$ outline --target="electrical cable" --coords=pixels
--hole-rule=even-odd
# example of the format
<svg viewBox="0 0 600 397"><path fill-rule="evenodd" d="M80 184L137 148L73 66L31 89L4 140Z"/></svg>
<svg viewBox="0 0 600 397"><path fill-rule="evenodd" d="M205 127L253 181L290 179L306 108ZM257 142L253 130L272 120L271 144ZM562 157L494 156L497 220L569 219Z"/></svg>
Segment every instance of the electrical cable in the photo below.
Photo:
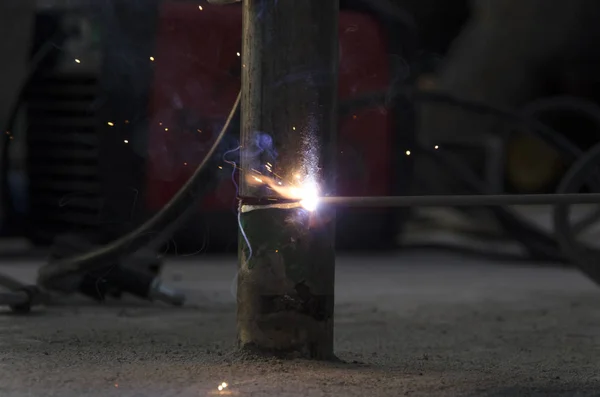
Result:
<svg viewBox="0 0 600 397"><path fill-rule="evenodd" d="M53 288L61 278L70 275L95 270L125 255L136 251L144 247L151 240L151 236L170 226L174 220L180 219L181 215L200 198L207 180L205 171L207 167L223 138L228 131L232 122L240 108L241 93L239 93L224 125L204 158L190 178L175 195L160 211L134 230L108 244L97 249L80 255L45 265L39 271L38 284L49 289Z"/></svg>
<svg viewBox="0 0 600 397"><path fill-rule="evenodd" d="M525 105L522 110L525 114L531 117L537 117L546 113L566 112L570 113L574 113L580 116L584 116L595 124L600 130L600 107L595 103L585 99L571 96L554 96L537 99Z"/></svg>
<svg viewBox="0 0 600 397"><path fill-rule="evenodd" d="M229 130L233 120L239 115L241 96L241 91L237 97L226 121L206 155L190 178L167 204L155 215L131 232L102 247L86 252L82 254L46 264L39 269L38 278L38 285L48 290L63 289L62 281L70 276L94 271L105 267L107 263L116 262L122 257L135 252L153 243L157 237L162 241L165 237L165 230L170 232L187 218L189 211L202 195L209 184L206 171L208 163L212 160L216 151L226 134ZM0 305L10 305L15 308L30 307L26 304L14 304L23 300L23 292L18 290L0 295ZM10 289L22 289L23 285L10 277L2 276L0 282ZM179 302L182 298L174 294L165 294L160 296L163 300L169 301L175 299ZM155 293L162 293L162 289L157 289ZM32 294L28 294L29 298L33 298Z"/></svg>

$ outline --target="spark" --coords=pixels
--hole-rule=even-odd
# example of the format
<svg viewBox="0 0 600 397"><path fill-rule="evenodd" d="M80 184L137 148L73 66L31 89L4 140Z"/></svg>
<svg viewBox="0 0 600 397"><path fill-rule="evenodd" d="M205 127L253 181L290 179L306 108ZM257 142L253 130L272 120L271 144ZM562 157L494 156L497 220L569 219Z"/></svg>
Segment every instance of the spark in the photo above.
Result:
<svg viewBox="0 0 600 397"><path fill-rule="evenodd" d="M435 145L434 149L437 150L439 149L439 146L437 145Z"/></svg>
<svg viewBox="0 0 600 397"><path fill-rule="evenodd" d="M311 212L317 209L319 202L319 188L316 182L315 182L310 179L306 179L297 185L284 186L282 182L266 176L261 176L261 179L253 175L249 178L247 177L248 183L257 183L266 185L280 195L281 197L292 200L297 200L302 207Z"/></svg>
<svg viewBox="0 0 600 397"><path fill-rule="evenodd" d="M113 127L115 124L112 122L107 122L107 125L111 127Z"/></svg>
<svg viewBox="0 0 600 397"><path fill-rule="evenodd" d="M301 195L302 199L300 203L305 209L312 212L317 209L318 203L319 202L318 189L317 185L313 183L310 183L302 188Z"/></svg>
<svg viewBox="0 0 600 397"><path fill-rule="evenodd" d="M124 120L125 124L129 124L129 120L125 120L125 122Z"/></svg>
<svg viewBox="0 0 600 397"><path fill-rule="evenodd" d="M186 162L184 162L183 165L186 166L189 164Z"/></svg>
<svg viewBox="0 0 600 397"><path fill-rule="evenodd" d="M149 57L150 61L153 61L151 62L155 61L155 58L153 56L151 56Z"/></svg>
<svg viewBox="0 0 600 397"><path fill-rule="evenodd" d="M236 53L239 58L241 56L240 52L238 52Z"/></svg>
<svg viewBox="0 0 600 397"><path fill-rule="evenodd" d="M130 142L128 140L124 140L124 143L127 144Z"/></svg>
<svg viewBox="0 0 600 397"><path fill-rule="evenodd" d="M291 128L295 131L296 129L295 125L294 127Z"/></svg>
<svg viewBox="0 0 600 397"><path fill-rule="evenodd" d="M222 391L226 389L228 386L229 385L225 382L223 382L217 387L218 391Z"/></svg>
<svg viewBox="0 0 600 397"><path fill-rule="evenodd" d="M167 133L169 129L167 128L165 128L165 130Z"/></svg>
<svg viewBox="0 0 600 397"><path fill-rule="evenodd" d="M411 151L407 150L406 153L407 156L410 156L411 155Z"/></svg>
<svg viewBox="0 0 600 397"><path fill-rule="evenodd" d="M81 62L81 61L82 60L78 59L73 60L78 64L82 63Z"/></svg>
<svg viewBox="0 0 600 397"><path fill-rule="evenodd" d="M203 7L200 5L198 6L200 11L203 11Z"/></svg>
<svg viewBox="0 0 600 397"><path fill-rule="evenodd" d="M219 169L223 169L223 167L222 166L218 166Z"/></svg>

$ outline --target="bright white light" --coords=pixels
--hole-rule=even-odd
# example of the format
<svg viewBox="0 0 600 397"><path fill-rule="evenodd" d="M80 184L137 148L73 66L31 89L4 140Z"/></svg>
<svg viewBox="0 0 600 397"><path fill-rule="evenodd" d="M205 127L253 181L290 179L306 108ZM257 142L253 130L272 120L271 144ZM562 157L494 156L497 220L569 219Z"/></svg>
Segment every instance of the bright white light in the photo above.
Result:
<svg viewBox="0 0 600 397"><path fill-rule="evenodd" d="M306 180L296 185L286 186L281 181L277 181L270 177L263 175L259 177L247 174L246 179L249 183L256 184L264 184L271 188L283 198L284 198L296 201L305 209L309 211L313 211L317 209L319 202L319 194L320 190L317 183L310 180Z"/></svg>
<svg viewBox="0 0 600 397"><path fill-rule="evenodd" d="M319 201L318 188L315 183L309 183L302 187L300 195L301 199L300 203L302 207L311 212L317 209Z"/></svg>
<svg viewBox="0 0 600 397"><path fill-rule="evenodd" d="M219 392L224 391L228 386L229 385L225 382L222 382L217 388Z"/></svg>

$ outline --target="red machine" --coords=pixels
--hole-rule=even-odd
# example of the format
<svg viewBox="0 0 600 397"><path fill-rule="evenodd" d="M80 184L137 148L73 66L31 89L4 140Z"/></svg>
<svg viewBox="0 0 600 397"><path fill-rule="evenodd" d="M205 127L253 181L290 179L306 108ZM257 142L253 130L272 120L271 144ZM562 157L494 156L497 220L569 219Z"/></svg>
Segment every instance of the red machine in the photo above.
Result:
<svg viewBox="0 0 600 397"><path fill-rule="evenodd" d="M242 6L212 6L206 3L200 5L188 3L164 2L161 9L154 60L155 72L150 103L150 128L146 191L147 205L153 212L162 207L186 181L202 159L225 121L240 88ZM382 106L356 109L340 118L339 125L337 193L341 195L387 195L395 193L394 158L400 149L403 154L407 148L399 148L393 133L393 112ZM354 11L342 11L340 15L340 52L339 93L340 103L365 94L388 90L392 81L392 68L389 56L389 33L375 16ZM206 223L198 230L203 234L206 227L214 232L236 212L236 189L231 180L232 168L224 160L222 166L215 170L215 174L221 181L213 194L204 198L199 211ZM350 227L353 238L366 243L369 238L381 242L392 217L385 211L357 211L342 217L348 223L339 229L340 239L344 241L344 232ZM235 222L230 222L234 229L217 238L235 241ZM238 146L232 137L231 148ZM201 242L203 238L197 235L193 237ZM349 240L341 245L354 245ZM238 157L234 152L230 158Z"/></svg>

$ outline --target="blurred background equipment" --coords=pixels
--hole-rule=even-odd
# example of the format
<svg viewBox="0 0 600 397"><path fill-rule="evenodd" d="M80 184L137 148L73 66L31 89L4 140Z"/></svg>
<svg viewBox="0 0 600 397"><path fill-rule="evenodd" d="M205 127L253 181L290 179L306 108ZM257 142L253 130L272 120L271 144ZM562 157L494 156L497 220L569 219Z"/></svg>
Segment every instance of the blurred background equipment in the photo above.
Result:
<svg viewBox="0 0 600 397"><path fill-rule="evenodd" d="M144 119L152 68L146 58L152 53L154 41L153 21L156 17L156 3L148 3L144 10L118 4L113 8L90 8L84 1L79 8L75 2L64 8L56 7L41 10L37 15L33 47L34 57L50 41L54 51L36 66L26 90L23 103L26 110L24 134L27 145L28 209L25 218L28 222L27 236L36 244L48 244L60 233L80 233L97 242L106 242L128 230L140 217L140 207L135 205L141 191L143 159L145 155L144 137L148 122ZM115 40L115 35L128 38L124 40ZM62 37L60 41L51 41L58 36Z"/></svg>
<svg viewBox="0 0 600 397"><path fill-rule="evenodd" d="M472 1L472 15L454 41L429 86L450 95L506 108L517 109L553 128L582 151L586 151L598 141L600 109L597 104L598 94L597 75L587 72L598 65L599 52L588 45L600 35L600 30L595 22L600 12L598 2L583 0L570 2L534 0L518 1ZM426 146L438 145L460 156L474 170L491 170L483 180L487 193L553 193L574 159L527 129L509 126L495 118L478 116L439 104L423 104L420 113L419 141ZM484 226L480 220L484 215L479 211L470 211L469 215L427 210L418 210L419 214L441 226L445 224L455 231L490 233L489 223ZM417 167L419 179L444 181L428 186L426 191L434 193L464 192L464 187L442 169L421 158ZM545 230L550 230L549 208L529 208L519 212L522 219ZM586 208L578 206L579 217L585 216Z"/></svg>
<svg viewBox="0 0 600 397"><path fill-rule="evenodd" d="M110 2L110 6L74 1L48 0L9 6L11 18L20 24L1 24L3 30L20 30L14 41L2 40L5 51L14 54L0 75L8 88L1 93L0 121L6 126L2 154L2 230L5 237L24 237L43 251L59 237L57 258L76 254L74 239L83 238L93 246L105 244L130 231L161 209L190 177L224 127L240 85L241 5L217 6L204 1ZM597 2L585 0L566 2L532 0L495 2L384 0L342 0L340 20L339 119L336 194L344 196L379 196L421 194L547 193L557 190L596 191L586 176L577 187L563 178L575 173L571 164L599 140L600 116L597 77L598 51L585 44L600 35L594 16L600 12ZM563 224L572 214L546 208L432 209L339 209L337 248L367 250L398 248L450 248L489 256L509 252L512 259L566 262L582 255L565 254L565 233L555 236L551 224ZM228 133L207 176L205 190L198 205L191 209L165 248L175 254L236 250L236 186L239 137ZM581 231L596 224L597 215L578 205L574 215L583 219L574 229ZM156 277L161 263L149 263L143 270ZM119 295L119 289L106 288L102 294ZM594 233L581 234L589 240Z"/></svg>

